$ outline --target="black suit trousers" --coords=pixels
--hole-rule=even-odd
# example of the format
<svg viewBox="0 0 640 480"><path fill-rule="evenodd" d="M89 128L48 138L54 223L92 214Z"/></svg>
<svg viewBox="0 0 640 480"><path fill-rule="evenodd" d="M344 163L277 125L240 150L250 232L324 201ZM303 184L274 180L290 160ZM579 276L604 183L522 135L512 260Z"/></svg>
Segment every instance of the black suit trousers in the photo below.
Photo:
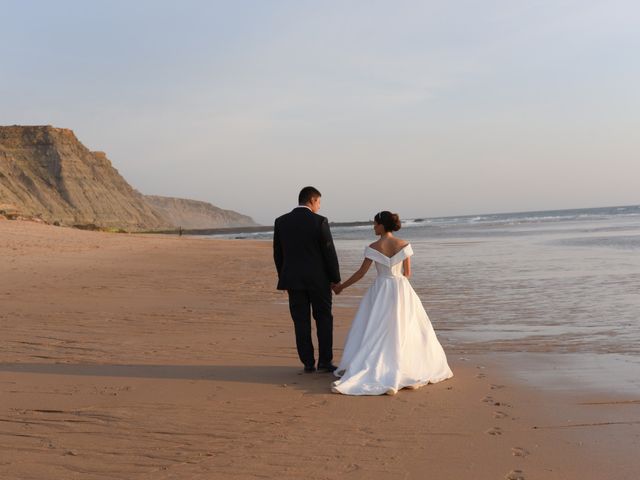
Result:
<svg viewBox="0 0 640 480"><path fill-rule="evenodd" d="M318 365L328 365L332 362L333 356L332 350L333 336L332 295L330 286L328 284L325 290L288 290L290 311L294 324L297 350L301 362L306 366L315 366L314 350L311 333L311 311L316 323L318 346Z"/></svg>

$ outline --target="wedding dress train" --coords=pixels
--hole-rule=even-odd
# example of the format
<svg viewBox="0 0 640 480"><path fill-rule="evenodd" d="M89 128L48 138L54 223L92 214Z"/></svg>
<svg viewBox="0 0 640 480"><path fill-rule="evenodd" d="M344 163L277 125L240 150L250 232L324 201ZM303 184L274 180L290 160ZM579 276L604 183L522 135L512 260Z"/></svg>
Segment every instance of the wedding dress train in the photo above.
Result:
<svg viewBox="0 0 640 480"><path fill-rule="evenodd" d="M413 254L411 245L407 245L390 258L370 247L365 248L365 257L374 261L378 276L363 298L350 329L345 345L343 355L335 375L342 378L332 383L332 392L351 395L369 395L392 394L403 388L417 388L428 383L436 383L454 376L447 363L446 355L435 334L433 327L419 298L402 272L402 261Z"/></svg>

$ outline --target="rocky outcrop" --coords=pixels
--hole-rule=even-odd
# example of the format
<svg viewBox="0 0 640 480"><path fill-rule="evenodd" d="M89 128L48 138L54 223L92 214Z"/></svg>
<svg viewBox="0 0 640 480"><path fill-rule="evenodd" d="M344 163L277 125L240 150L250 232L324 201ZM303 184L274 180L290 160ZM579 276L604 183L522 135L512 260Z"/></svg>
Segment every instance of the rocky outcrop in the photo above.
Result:
<svg viewBox="0 0 640 480"><path fill-rule="evenodd" d="M145 199L172 224L187 229L196 229L219 228L253 226L257 225L252 218L234 211L221 209L209 203L200 201L168 197L146 195Z"/></svg>
<svg viewBox="0 0 640 480"><path fill-rule="evenodd" d="M142 194L133 189L111 164L104 153L90 151L78 141L72 130L48 126L9 126L0 128L0 203L14 204L24 215L36 216L50 223L57 222L68 225L84 225L91 224L103 227L113 227L137 230L166 228L171 224L146 203Z"/></svg>
<svg viewBox="0 0 640 480"><path fill-rule="evenodd" d="M64 225L110 228L123 228L130 231L151 230L166 230L174 227L197 228L256 225L249 217L215 207L205 202L159 197L146 197L131 187L112 165L104 152L92 152L82 145L71 130L46 126L0 126L0 204L11 206L12 211L4 210L4 217L29 217Z"/></svg>

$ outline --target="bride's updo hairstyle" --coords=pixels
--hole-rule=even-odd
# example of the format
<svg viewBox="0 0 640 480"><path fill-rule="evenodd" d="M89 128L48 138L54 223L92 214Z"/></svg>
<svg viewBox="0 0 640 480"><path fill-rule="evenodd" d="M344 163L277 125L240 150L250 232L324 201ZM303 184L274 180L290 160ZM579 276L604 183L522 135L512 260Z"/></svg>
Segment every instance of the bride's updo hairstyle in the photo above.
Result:
<svg viewBox="0 0 640 480"><path fill-rule="evenodd" d="M401 228L401 222L398 214L392 213L388 211L381 211L375 215L374 220L377 224L379 224L383 226L386 232L397 231Z"/></svg>

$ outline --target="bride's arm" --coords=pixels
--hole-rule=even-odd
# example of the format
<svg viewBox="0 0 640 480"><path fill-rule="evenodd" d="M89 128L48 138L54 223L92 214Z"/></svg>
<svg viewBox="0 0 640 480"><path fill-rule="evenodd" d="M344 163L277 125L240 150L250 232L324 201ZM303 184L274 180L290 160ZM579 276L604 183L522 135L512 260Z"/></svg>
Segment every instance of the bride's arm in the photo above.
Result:
<svg viewBox="0 0 640 480"><path fill-rule="evenodd" d="M411 266L410 257L407 257L407 258L403 260L403 275L408 279L411 275Z"/></svg>
<svg viewBox="0 0 640 480"><path fill-rule="evenodd" d="M350 286L358 281L366 274L372 263L372 260L368 258L365 258L360 268L347 280L345 282L338 285L333 289L336 294L340 294L342 290Z"/></svg>

